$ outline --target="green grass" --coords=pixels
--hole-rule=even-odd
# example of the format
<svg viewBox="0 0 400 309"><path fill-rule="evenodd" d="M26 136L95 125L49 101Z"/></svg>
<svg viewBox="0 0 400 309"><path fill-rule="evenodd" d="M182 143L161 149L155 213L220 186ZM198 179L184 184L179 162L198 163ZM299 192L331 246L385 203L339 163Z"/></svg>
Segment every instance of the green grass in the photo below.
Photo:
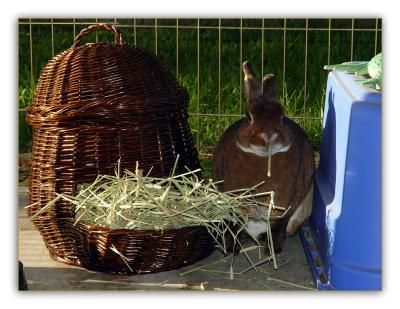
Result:
<svg viewBox="0 0 400 309"><path fill-rule="evenodd" d="M220 34L218 29L201 28L199 32L199 46L197 46L197 28L180 28L178 42L176 40L176 28L159 28L157 34L157 52L173 73L177 75L179 83L187 89L190 95L189 114L189 121L196 144L201 153L210 153L225 129L241 117L245 111L246 105L241 88L242 73L239 65L245 60L251 61L259 75L272 72L278 77L279 97L289 117L300 117L295 119L305 130L309 136L315 150L319 149L322 127L321 119L309 119L309 117L322 117L327 73L321 68L328 63L328 52L330 56L330 63L338 63L350 60L351 46L351 31L331 31L330 51L328 51L329 31L311 30L317 27L327 27L327 20L310 20L308 33L302 30L286 30L285 69L285 77L283 71L285 35L283 30L264 30L264 48L262 48L262 30L244 29L242 33L242 57L240 57L240 30L223 29ZM29 25L20 24L19 29L19 108L24 108L30 104L41 68L52 58L51 25L32 25L32 73L29 34ZM375 43L375 32L354 31L353 60L369 60L374 55ZM54 25L54 55L73 45L73 25ZM155 52L156 42L154 28L136 28L136 44ZM31 149L32 131L24 119L24 114L20 112L19 135L20 152L27 152ZM127 42L134 43L135 37L134 27L121 27L121 31ZM356 20L356 27L375 29L375 20ZM332 20L332 28L350 28L349 20ZM283 19L265 20L265 27L283 27ZM287 27L305 27L305 20L287 20ZM98 41L112 41L113 37L110 33L98 32ZM243 20L243 26L257 27L261 25L261 20ZM201 20L201 26L218 26L218 20ZM197 20L180 20L180 25L197 26ZM223 20L223 25L238 26L239 20ZM175 26L175 20L159 20L158 24ZM96 41L96 33L88 35L83 43ZM138 20L137 24L152 24L155 20ZM381 51L381 34L378 32L377 51ZM76 25L76 34L86 26ZM202 158L205 168L209 168L209 163ZM194 114L216 114L198 117ZM264 67L260 67L262 56L264 60ZM305 65L307 65L307 76L305 79ZM177 42L178 44L178 67L177 64ZM199 52L199 67L196 61Z"/></svg>

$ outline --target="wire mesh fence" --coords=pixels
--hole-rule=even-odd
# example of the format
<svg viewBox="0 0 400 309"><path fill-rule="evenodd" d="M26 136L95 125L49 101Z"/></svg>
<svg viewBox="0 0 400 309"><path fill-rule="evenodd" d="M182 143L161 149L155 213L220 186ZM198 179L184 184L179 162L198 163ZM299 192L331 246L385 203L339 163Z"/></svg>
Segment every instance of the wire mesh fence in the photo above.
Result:
<svg viewBox="0 0 400 309"><path fill-rule="evenodd" d="M286 114L300 124L307 132L315 148L318 149L321 135L324 96L327 72L322 69L325 64L337 63L356 60L368 60L381 51L382 39L382 20L378 18L322 19L284 19L270 18L248 19L243 18L229 19L216 18L212 19L189 18L181 19L123 19L117 18L97 19L26 19L22 18L18 20L19 38L19 71L18 80L19 144L20 152L30 152L32 133L25 120L25 109L30 103L41 69L53 56L70 47L74 39L83 28L96 23L108 23L119 27L128 43L132 43L152 51L161 58L176 76L180 84L186 88L190 94L189 119L198 150L203 157L209 155L221 135L228 126L243 116L246 110L246 103L242 91L243 86L241 65L244 60L252 62L259 76L272 72L277 76L280 90L279 97L286 110ZM86 37L85 42L113 41L113 34L97 32Z"/></svg>

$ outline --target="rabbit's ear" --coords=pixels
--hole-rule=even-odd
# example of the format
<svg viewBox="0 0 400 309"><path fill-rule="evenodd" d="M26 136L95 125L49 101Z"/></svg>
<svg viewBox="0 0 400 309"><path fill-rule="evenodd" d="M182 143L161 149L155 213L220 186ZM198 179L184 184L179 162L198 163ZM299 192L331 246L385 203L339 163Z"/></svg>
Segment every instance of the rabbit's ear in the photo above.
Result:
<svg viewBox="0 0 400 309"><path fill-rule="evenodd" d="M277 84L276 77L272 74L268 74L264 76L263 81L263 95L268 101L272 101L276 99L277 93Z"/></svg>
<svg viewBox="0 0 400 309"><path fill-rule="evenodd" d="M244 82L245 94L249 103L251 99L261 95L262 94L261 87L260 83L251 65L248 61L243 62Z"/></svg>

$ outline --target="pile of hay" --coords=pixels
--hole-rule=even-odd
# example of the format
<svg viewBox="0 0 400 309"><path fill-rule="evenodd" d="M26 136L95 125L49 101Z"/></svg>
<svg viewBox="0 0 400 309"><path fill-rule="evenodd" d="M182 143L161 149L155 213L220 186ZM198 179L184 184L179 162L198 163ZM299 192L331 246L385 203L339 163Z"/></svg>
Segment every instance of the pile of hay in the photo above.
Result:
<svg viewBox="0 0 400 309"><path fill-rule="evenodd" d="M225 240L226 233L230 233L235 240L238 233L244 229L251 214L248 209L268 206L270 211L273 206L273 192L255 193L256 187L226 192L217 191L217 182L201 180L195 175L199 170L189 171L179 175L175 175L175 170L179 157L178 157L170 177L165 178L149 177L150 172L145 176L137 164L134 172L127 170L121 175L119 162L114 176L108 175L99 175L93 183L80 186L77 196L56 193L56 198L38 212L35 216L41 213L61 199L69 202L75 205L76 217L76 223L82 220L104 227L115 229L154 230L175 229L192 226L205 226L220 248L226 253ZM256 200L256 197L270 195L271 202L266 205ZM233 221L238 227L235 233L230 227L228 223ZM267 216L264 220L269 221Z"/></svg>

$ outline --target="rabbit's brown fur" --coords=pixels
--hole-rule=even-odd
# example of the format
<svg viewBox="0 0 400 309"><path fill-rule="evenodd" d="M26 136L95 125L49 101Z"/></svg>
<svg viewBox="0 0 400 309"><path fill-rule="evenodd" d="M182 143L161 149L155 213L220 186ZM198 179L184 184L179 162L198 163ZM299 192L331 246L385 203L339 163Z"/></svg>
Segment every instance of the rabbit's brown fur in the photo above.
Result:
<svg viewBox="0 0 400 309"><path fill-rule="evenodd" d="M221 137L214 153L212 175L214 181L223 180L219 189L223 191L228 191L241 188L250 188L264 181L264 184L256 189L261 192L274 190L275 194L274 204L285 208L291 207L283 219L271 222L275 251L279 253L282 249L285 235L294 235L298 228L310 213L313 186L314 164L313 149L304 131L295 122L284 116L283 108L276 100L276 84L275 77L271 74L264 76L262 92L261 85L249 63L245 61L243 68L245 75L245 88L248 100L248 116L238 121L228 128ZM255 219L248 225L248 231L252 230L254 238L263 232L263 222ZM272 154L271 160L271 177L267 177L267 158L268 148L271 143ZM283 212L275 212L271 215L281 215ZM269 198L264 198L264 202L269 202Z"/></svg>

